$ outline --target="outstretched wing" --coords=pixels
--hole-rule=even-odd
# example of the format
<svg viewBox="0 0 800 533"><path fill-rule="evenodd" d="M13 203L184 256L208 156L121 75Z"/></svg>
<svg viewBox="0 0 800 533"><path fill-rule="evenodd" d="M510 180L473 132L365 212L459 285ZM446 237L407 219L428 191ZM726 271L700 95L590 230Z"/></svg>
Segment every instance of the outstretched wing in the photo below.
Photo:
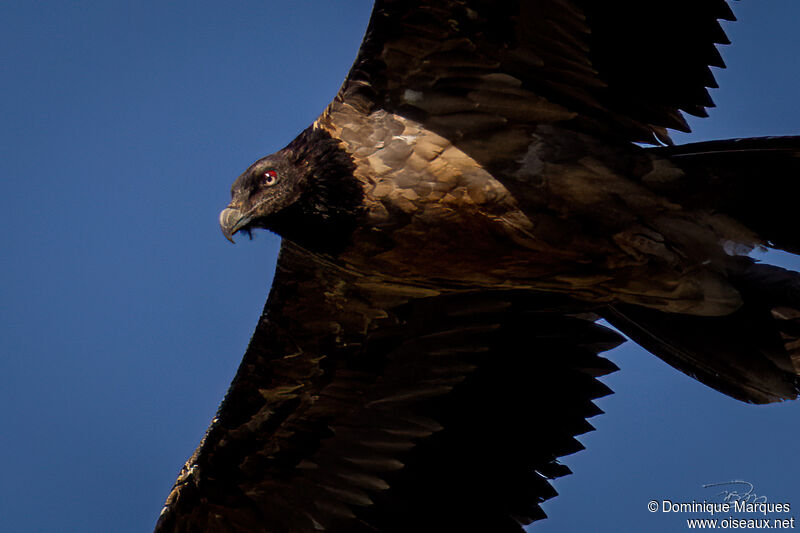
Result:
<svg viewBox="0 0 800 533"><path fill-rule="evenodd" d="M221 531L402 531L485 526L487 531L519 531L520 525L545 516L537 504L556 494L546 481L570 472L555 459L582 448L573 437L591 429L585 419L600 412L590 401L610 391L594 378L616 368L596 353L616 346L622 338L589 319L562 314L575 304L553 296L514 292L438 294L407 287L390 286L341 269L285 240L268 302L235 379L201 445L182 470L157 525L156 532Z"/></svg>
<svg viewBox="0 0 800 533"><path fill-rule="evenodd" d="M668 142L666 128L689 131L680 111L706 117L705 108L713 105L706 88L717 87L709 66L725 66L715 45L729 43L717 19L735 20L725 0L678 0L666 2L568 0L438 1L378 0L375 6L360 53L341 91L340 99L364 111L376 107L411 118L454 142L478 160L485 159L497 148L505 155L515 143L526 143L522 134L534 123L555 123L574 130L627 141ZM471 138L481 138L482 144L470 145Z"/></svg>

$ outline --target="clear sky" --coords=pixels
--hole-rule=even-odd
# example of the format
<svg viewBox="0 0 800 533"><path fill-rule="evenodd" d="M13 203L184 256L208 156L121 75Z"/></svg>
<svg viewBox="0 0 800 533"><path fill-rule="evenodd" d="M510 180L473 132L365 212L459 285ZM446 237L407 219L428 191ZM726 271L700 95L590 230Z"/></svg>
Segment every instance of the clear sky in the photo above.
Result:
<svg viewBox="0 0 800 533"><path fill-rule="evenodd" d="M217 213L228 201L230 183L250 162L285 145L317 116L335 93L354 57L369 15L370 1L320 2L294 0L277 2L88 2L32 1L0 2L0 142L1 209L8 226L0 236L0 404L4 408L0 438L0 530L19 532L138 532L150 530L179 469L199 441L235 371L265 299L273 271L278 238L264 232L233 247L218 232ZM580 438L588 449L565 459L576 474L555 482L560 496L544 506L551 518L533 529L545 532L683 531L681 516L646 511L649 499L702 500L716 494L701 484L745 478L772 502L790 502L800 520L800 492L797 485L800 402L760 407L741 404L701 385L629 344L609 355L623 370L604 380L617 394L598 402L607 413L592 420L598 431ZM693 121L696 134L676 137L679 142L716 138L800 133L800 42L797 38L800 4L794 0L749 1L734 5L740 22L725 26L734 44L721 50L730 69L716 72L722 89L712 92L718 107L706 121Z"/></svg>

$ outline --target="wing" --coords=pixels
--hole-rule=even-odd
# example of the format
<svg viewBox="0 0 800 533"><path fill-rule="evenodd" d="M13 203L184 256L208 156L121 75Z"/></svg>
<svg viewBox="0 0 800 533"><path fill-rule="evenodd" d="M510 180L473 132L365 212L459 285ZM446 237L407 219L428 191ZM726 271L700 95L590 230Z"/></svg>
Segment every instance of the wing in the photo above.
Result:
<svg viewBox="0 0 800 533"><path fill-rule="evenodd" d="M514 1L432 1L378 0L375 6L359 55L338 97L363 112L378 108L410 118L453 141L473 157L486 165L499 148L502 158L526 145L533 124L553 124L610 139L656 143L658 139L668 143L666 128L689 131L681 112L706 117L705 108L713 105L706 88L717 86L708 66L725 67L714 44L729 43L717 19L735 20L725 0L678 0L667 2L564 0Z"/></svg>
<svg viewBox="0 0 800 533"><path fill-rule="evenodd" d="M610 391L594 378L616 369L596 353L617 346L621 337L586 318L563 314L575 304L551 295L514 292L443 294L407 287L391 286L339 268L284 239L272 292L236 377L202 443L180 473L156 527L157 532L218 531L402 531L485 526L487 531L520 531L520 525L545 516L537 504L556 494L546 481L570 472L555 459L583 448L573 437L591 429L585 419L600 412L590 401Z"/></svg>

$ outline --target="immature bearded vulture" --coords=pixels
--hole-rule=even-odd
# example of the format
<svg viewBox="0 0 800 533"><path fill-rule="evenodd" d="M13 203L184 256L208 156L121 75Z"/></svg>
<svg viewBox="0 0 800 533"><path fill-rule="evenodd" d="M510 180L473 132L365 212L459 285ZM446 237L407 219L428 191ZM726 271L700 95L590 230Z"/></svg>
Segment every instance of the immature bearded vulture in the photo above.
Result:
<svg viewBox="0 0 800 533"><path fill-rule="evenodd" d="M621 336L594 322L602 316L655 355L695 378L739 400L760 403L796 398L800 365L800 279L796 273L752 261L746 253L765 245L800 254L795 212L800 166L800 138L745 139L653 148L633 144L670 144L667 129L688 130L681 112L702 116L712 103L705 88L715 86L708 65L723 66L714 44L727 42L717 20L734 18L724 0L517 0L378 0L355 64L335 99L320 117L285 148L252 164L233 184L231 202L219 217L225 237L266 227L284 238L271 294L236 377L205 438L181 472L157 524L157 532L375 532L454 531L513 532L544 515L538 504L555 495L547 480L570 473L557 459L582 447L573 437L592 429L585 419L600 412L591 401L611 392L595 378L616 369L598 354L621 343Z"/></svg>

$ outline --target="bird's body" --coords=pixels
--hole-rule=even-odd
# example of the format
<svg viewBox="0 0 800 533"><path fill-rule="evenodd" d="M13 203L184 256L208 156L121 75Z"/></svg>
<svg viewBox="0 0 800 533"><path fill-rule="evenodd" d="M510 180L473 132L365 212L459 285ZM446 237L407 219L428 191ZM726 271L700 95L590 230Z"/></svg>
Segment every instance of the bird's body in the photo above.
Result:
<svg viewBox="0 0 800 533"><path fill-rule="evenodd" d="M758 264L746 255L755 247L774 246L797 253L800 243L789 225L800 151L798 138L731 141L649 149L633 143L668 142L666 128L686 129L680 110L702 116L713 81L708 65L722 66L714 44L727 42L716 19L733 18L724 0L657 4L617 1L638 23L624 24L591 1L417 2L377 1L360 53L340 92L321 116L284 149L256 161L233 184L230 203L220 216L221 231L230 239L238 232L267 227L284 238L273 289L235 381L201 445L184 468L162 514L156 531L430 531L451 528L464 531L514 531L543 515L537 504L554 495L546 480L569 473L556 459L581 448L573 437L592 428L584 420L598 412L590 401L609 392L596 378L615 369L597 354L618 344L622 338L594 322L600 315L667 362L718 390L742 400L759 403L795 398L798 392L800 281L794 272ZM679 44L662 43L677 25L685 32ZM644 56L637 46L644 38L653 44ZM752 179L769 165L770 176Z"/></svg>
<svg viewBox="0 0 800 533"><path fill-rule="evenodd" d="M570 293L574 297L596 303L628 302L670 311L704 315L725 315L742 305L737 293L719 277L730 262L723 244L736 242L745 253L760 244L757 237L728 217L699 210L689 211L648 189L647 182L673 179L684 174L677 166L636 146L611 146L598 139L549 124L537 125L523 156L498 178L450 141L410 119L381 110L366 115L337 100L294 144L314 146L316 138L340 139L336 149L347 163L342 174L350 195L361 200L348 225L332 218L323 224L342 232L336 237L299 215L292 228L272 228L315 251L334 252L338 264L387 281L443 291L477 288L496 289L536 289ZM294 159L296 150L292 145L271 157ZM326 194L311 188L310 196ZM341 181L332 187L346 187Z"/></svg>

